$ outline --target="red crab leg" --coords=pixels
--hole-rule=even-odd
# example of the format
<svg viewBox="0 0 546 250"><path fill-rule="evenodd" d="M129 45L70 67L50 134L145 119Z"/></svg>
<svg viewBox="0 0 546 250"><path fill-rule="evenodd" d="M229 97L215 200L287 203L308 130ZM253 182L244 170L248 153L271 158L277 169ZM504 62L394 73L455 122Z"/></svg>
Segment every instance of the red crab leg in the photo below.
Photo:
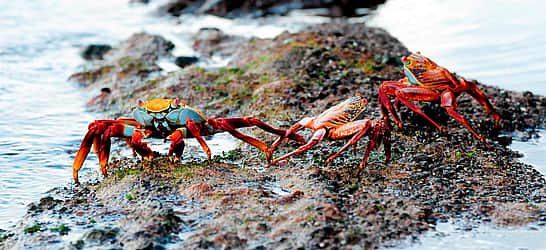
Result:
<svg viewBox="0 0 546 250"><path fill-rule="evenodd" d="M314 133L311 139L304 145L303 145L294 151L274 160L270 163L269 163L267 167L269 167L284 159L307 150L318 143L323 140L327 133L326 129L322 128L314 132Z"/></svg>
<svg viewBox="0 0 546 250"><path fill-rule="evenodd" d="M330 157L326 162L327 165L342 152L352 145L354 146L362 137L368 134L370 138L368 144L365 156L360 166L360 170L365 166L369 154L378 142L383 142L386 160L385 163L389 161L391 156L390 131L387 125L382 121L375 121L366 119L348 123L336 129L331 139L337 139L341 136L348 136L353 135L351 139L335 154ZM355 131L353 130L358 130L351 133L345 131Z"/></svg>
<svg viewBox="0 0 546 250"><path fill-rule="evenodd" d="M233 136L250 144L254 146L265 153L268 161L271 159L271 152L268 146L264 143L252 137L243 134L236 130L236 128L253 126L244 118L219 118L214 120L215 125L216 124L218 129L229 132ZM210 120L213 120L209 118L209 124L211 124Z"/></svg>
<svg viewBox="0 0 546 250"><path fill-rule="evenodd" d="M240 128L247 127L256 126L268 132L279 135L284 135L286 131L274 128L253 117L244 117L242 118L227 118L209 119L208 123L216 129L224 130L228 132L232 135L252 145L265 152L267 160L269 161L272 155L271 151L267 145L260 141L256 139L249 136L243 134L236 130L236 128ZM304 141L303 137L296 135L292 135L288 138L301 142Z"/></svg>
<svg viewBox="0 0 546 250"><path fill-rule="evenodd" d="M201 136L201 132L199 128L195 122L192 119L188 118L188 119L186 122L186 127L190 133L192 135L197 139L200 144L207 155L209 162L211 159L211 151L210 149L204 140Z"/></svg>
<svg viewBox="0 0 546 250"><path fill-rule="evenodd" d="M380 141L382 136L382 130L380 126L373 126L372 133L370 136L370 140L369 140L368 144L363 161L361 163L359 168L362 170L366 163L370 153L375 146L378 140Z"/></svg>
<svg viewBox="0 0 546 250"><path fill-rule="evenodd" d="M303 128L315 118L313 117L306 117L308 118L304 118L297 123L295 124L291 127L274 142L271 147L271 151L273 152L276 147L285 139L295 135L301 138L301 142L299 139L296 140L302 143L305 143L305 140L300 136L295 133Z"/></svg>
<svg viewBox="0 0 546 250"><path fill-rule="evenodd" d="M111 144L111 137L123 137L127 138L125 128L131 125L120 123L116 123L109 126L102 137L99 159L99 163L104 177L108 177L107 173L106 166L108 162ZM145 159L150 159L153 157L153 153L151 149L147 145L147 144L141 141L143 138L147 137L147 132L143 132L138 129L134 129L131 137L130 146L139 154Z"/></svg>
<svg viewBox="0 0 546 250"><path fill-rule="evenodd" d="M100 158L101 137L105 130L113 123L118 122L115 120L97 120L89 124L88 131L84 137L81 144L80 148L77 154L73 163L73 176L76 184L78 181L78 172L81 168L92 146L93 146L94 151Z"/></svg>
<svg viewBox="0 0 546 250"><path fill-rule="evenodd" d="M423 116L437 127L442 133L446 133L445 129L434 121L429 117L416 105L412 101L434 101L439 99L439 94L432 90L425 87L417 86L413 86L411 87L407 87L396 90L396 98L406 106L413 111Z"/></svg>
<svg viewBox="0 0 546 250"><path fill-rule="evenodd" d="M336 153L327 159L326 164L328 164L351 145L355 146L358 141L365 135L367 134L372 122L371 120L366 119L364 120L359 120L354 122L350 122L341 126L334 131L331 139L339 139L338 135L343 134L343 137L353 135L351 139ZM352 130L359 129L352 133L344 133L348 128Z"/></svg>
<svg viewBox="0 0 546 250"><path fill-rule="evenodd" d="M380 103L382 115L388 122L389 112L393 119L398 126L402 129L402 124L400 119L397 113L393 110L393 106L388 96L395 96L395 91L399 88L407 87L409 85L396 81L384 81L380 86L378 90L379 103Z"/></svg>
<svg viewBox="0 0 546 250"><path fill-rule="evenodd" d="M96 134L98 130L98 126L94 123L92 123L92 126L90 125L87 133L82 141L80 148L77 154L76 155L73 165L73 176L76 183L78 183L78 172L81 168L90 150L92 145L95 138L95 134ZM95 151L98 154L97 146L95 144Z"/></svg>
<svg viewBox="0 0 546 250"><path fill-rule="evenodd" d="M455 96L451 91L447 90L442 93L441 98L441 104L451 116L455 119L460 122L469 129L471 133L475 135L487 148L490 148L482 137L473 130L467 120L456 111L457 109L457 105L456 101Z"/></svg>
<svg viewBox="0 0 546 250"><path fill-rule="evenodd" d="M492 114L495 120L495 127L498 128L500 123L500 117L486 95L476 86L476 84L471 81L465 81L464 79L460 79L461 83L467 85L470 89L466 91L483 106L487 113Z"/></svg>

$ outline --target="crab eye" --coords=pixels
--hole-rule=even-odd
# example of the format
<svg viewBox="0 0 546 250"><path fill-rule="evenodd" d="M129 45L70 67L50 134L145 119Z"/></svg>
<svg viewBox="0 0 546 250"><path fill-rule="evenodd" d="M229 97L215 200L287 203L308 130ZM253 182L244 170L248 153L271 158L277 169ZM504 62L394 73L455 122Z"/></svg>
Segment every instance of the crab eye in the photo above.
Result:
<svg viewBox="0 0 546 250"><path fill-rule="evenodd" d="M143 126L147 126L151 125L154 118L149 114L141 110L137 109L135 109L134 113L133 111L133 116L137 122L143 125Z"/></svg>
<svg viewBox="0 0 546 250"><path fill-rule="evenodd" d="M180 105L180 100L177 98L173 100L171 104L171 108L178 108Z"/></svg>

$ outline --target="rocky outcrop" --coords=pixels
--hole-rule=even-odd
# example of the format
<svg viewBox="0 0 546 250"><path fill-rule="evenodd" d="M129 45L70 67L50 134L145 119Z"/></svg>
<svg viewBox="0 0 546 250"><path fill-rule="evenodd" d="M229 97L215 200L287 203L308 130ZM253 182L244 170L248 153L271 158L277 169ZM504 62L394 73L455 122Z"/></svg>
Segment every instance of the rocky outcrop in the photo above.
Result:
<svg viewBox="0 0 546 250"><path fill-rule="evenodd" d="M2 233L0 247L53 246L132 248L170 247L188 248L372 248L397 245L400 240L416 237L421 233L434 227L438 221L457 220L469 228L479 223L491 223L497 225L544 224L546 216L546 179L532 167L518 161L519 155L505 146L505 136L515 133L531 137L533 128L544 127L546 98L528 92L522 93L480 85L501 115L501 126L496 130L492 117L486 114L480 104L467 95L458 97L459 110L486 139L492 149L486 148L461 124L448 116L438 103L417 103L427 114L447 129L447 135L442 135L426 120L405 108L399 108L405 128L392 127L393 158L387 165L380 150L372 152L365 169L359 170L363 155L362 142L354 154L346 152L325 167L325 159L341 147L344 141L323 142L308 151L281 164L266 169L263 153L245 144L208 162L186 151L184 163L173 163L157 153L154 160L142 162L136 158L111 159L108 168L110 178L52 190L47 197L31 205L27 214L15 229ZM384 80L396 80L403 76L399 59L410 52L384 30L359 24L334 23L314 26L303 32L282 34L272 39L252 39L233 52L234 57L227 67L211 70L191 66L137 83L142 87L112 91L109 98L120 100L115 112L126 113L133 109L136 99L177 98L212 117L254 116L276 127L287 128L303 117L317 115L329 107L355 94L360 94L370 101L364 115L371 119L381 119L376 90ZM247 129L247 133L271 144L276 138L257 129ZM275 150L275 157L291 151L300 145L286 141ZM301 135L310 136L310 132L302 131ZM139 71L130 71L133 78Z"/></svg>
<svg viewBox="0 0 546 250"><path fill-rule="evenodd" d="M264 1L242 0L232 1L210 0L173 0L160 7L160 13L166 13L175 16L179 16L183 14L210 14L223 17L232 18L244 16L259 17L270 15L286 15L290 10L305 9L314 9L321 8L327 10L323 14L327 16L338 17L348 17L360 15L356 10L360 8L372 8L386 1L382 0L370 0L366 1L350 0L339 1L317 0L286 0L278 1L268 0Z"/></svg>
<svg viewBox="0 0 546 250"><path fill-rule="evenodd" d="M90 102L96 110L103 110L109 107L115 106L116 100L111 98L110 91L115 97L116 93L126 91L126 88L138 88L144 85L151 74L162 70L158 65L159 58L168 58L172 57L171 52L174 48L174 44L157 35L152 35L144 33L138 33L133 35L126 40L121 42L117 47L110 49L102 55L100 60L94 60L90 65L85 65L82 71L72 74L69 78L70 81L76 82L88 88L90 92L96 92L94 99ZM108 89L108 96L103 92Z"/></svg>

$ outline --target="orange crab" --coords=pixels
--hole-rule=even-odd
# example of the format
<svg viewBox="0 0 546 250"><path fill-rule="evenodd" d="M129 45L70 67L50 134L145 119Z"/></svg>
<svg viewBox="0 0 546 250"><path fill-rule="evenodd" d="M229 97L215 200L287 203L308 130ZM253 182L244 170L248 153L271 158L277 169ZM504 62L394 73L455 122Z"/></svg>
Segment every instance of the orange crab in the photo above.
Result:
<svg viewBox="0 0 546 250"><path fill-rule="evenodd" d="M76 183L78 183L78 172L82 166L89 152L92 145L98 157L102 173L107 176L106 166L108 162L111 144L110 137L116 137L125 138L132 149L146 159L153 157L153 152L142 139L151 137L171 140L171 145L168 154L169 158L174 154L177 161L183 152L185 138L196 138L206 153L209 161L212 157L209 147L201 136L209 136L217 133L226 132L252 145L265 152L267 160L271 160L271 150L267 145L256 139L243 134L235 129L239 128L256 126L267 132L279 135L285 135L287 131L274 128L253 117L207 119L201 112L181 102L177 99L156 99L144 102L140 101L138 106L133 113L133 118L122 118L115 120L97 120L89 124L87 133L82 142L73 164L73 176ZM304 138L294 133L288 138L304 143Z"/></svg>
<svg viewBox="0 0 546 250"><path fill-rule="evenodd" d="M326 165L352 144L356 151L356 143L364 136L368 135L369 139L368 145L363 160L360 165L360 170L364 167L371 150L382 143L384 144L385 162L387 163L391 156L390 130L387 124L381 120L372 120L363 118L367 103L367 100L358 95L356 95L332 107L315 117L310 117L304 118L287 130L285 134L275 141L271 147L272 152L285 138L288 138L299 130L305 127L312 129L314 133L311 139L305 144L294 151L272 161L268 166L270 166L293 155L298 154L310 148L325 139L333 140L348 139L348 142L336 153L327 160Z"/></svg>
<svg viewBox="0 0 546 250"><path fill-rule="evenodd" d="M395 97L396 108L400 102L413 111L423 116L438 128L442 133L446 133L445 129L430 118L416 105L411 101L425 101L430 102L437 101L441 101L441 106L447 110L448 114L468 128L472 134L478 138L482 143L488 147L483 137L473 130L467 120L457 112L457 106L456 97L465 92L469 94L485 107L486 112L492 114L495 120L495 127L499 126L500 117L487 97L477 86L473 81L468 81L460 77L457 77L446 69L438 65L428 58L417 52L403 58L405 77L397 81L386 81L381 84L379 88L379 100L384 117L388 120L389 112L396 123L401 129L402 124L397 114L394 109L389 97Z"/></svg>

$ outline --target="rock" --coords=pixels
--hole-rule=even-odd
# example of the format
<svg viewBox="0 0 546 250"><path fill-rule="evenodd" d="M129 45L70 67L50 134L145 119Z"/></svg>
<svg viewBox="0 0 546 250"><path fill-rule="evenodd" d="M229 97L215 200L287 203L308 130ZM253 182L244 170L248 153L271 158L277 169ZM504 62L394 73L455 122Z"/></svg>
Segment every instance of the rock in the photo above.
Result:
<svg viewBox="0 0 546 250"><path fill-rule="evenodd" d="M193 8L190 7L196 5L197 5L203 2L202 0L172 0L167 3L159 7L158 12L161 14L167 14L178 17L182 14L187 13L189 13L188 7L191 11L191 9L197 10L196 9L197 6Z"/></svg>
<svg viewBox="0 0 546 250"><path fill-rule="evenodd" d="M87 240L104 242L105 241L115 239L115 238L119 233L120 229L118 228L106 228L102 229L94 229L89 232L84 236Z"/></svg>
<svg viewBox="0 0 546 250"><path fill-rule="evenodd" d="M200 60L196 57L192 56L178 56L180 57L176 57L175 62L176 65L182 68L186 67L199 61Z"/></svg>
<svg viewBox="0 0 546 250"><path fill-rule="evenodd" d="M239 36L233 36L224 34L220 29L213 27L203 27L197 32L192 36L193 43L192 45L193 49L199 52L204 56L210 56L214 55L229 56L239 49L242 44L247 41L247 39Z"/></svg>
<svg viewBox="0 0 546 250"><path fill-rule="evenodd" d="M41 212L45 210L48 210L54 207L63 201L59 200L58 200L50 196L46 196L46 197L41 198L39 202L37 203L32 203L28 206L29 212Z"/></svg>
<svg viewBox="0 0 546 250"><path fill-rule="evenodd" d="M215 0L173 0L159 7L159 12L169 14L175 16L179 16L183 14L209 14L228 18L247 17L260 17L270 15L286 15L289 11L297 9L313 9L320 8L327 9L326 16L336 17L365 15L367 13L360 14L355 11L360 8L369 8L374 7L385 2L385 0L361 1L356 0L340 1L318 0L286 0L276 1L272 0L260 1L238 0L237 1Z"/></svg>
<svg viewBox="0 0 546 250"><path fill-rule="evenodd" d="M81 54L82 58L86 59L87 60L101 60L103 59L103 55L113 48L109 45L99 44L91 44L93 45L88 45L82 52Z"/></svg>
<svg viewBox="0 0 546 250"><path fill-rule="evenodd" d="M104 55L104 59L108 61L118 60L122 58L136 58L149 63L157 61L160 57L169 56L174 48L174 44L160 36L156 35L152 35L145 33L136 33L121 43L116 47L110 50Z"/></svg>
<svg viewBox="0 0 546 250"><path fill-rule="evenodd" d="M172 57L171 51L174 47L173 43L159 36L145 33L138 33L133 35L115 47L103 54L102 60L96 61L92 64L84 67L82 71L72 74L69 78L70 81L76 82L86 87L91 91L100 91L101 94L88 102L89 109L102 111L111 109L117 107L114 105L110 105L116 102L116 97L127 88L132 89L136 89L140 86L146 86L146 79L151 73L163 70L157 64L159 59L163 57ZM109 92L104 91L108 88Z"/></svg>

